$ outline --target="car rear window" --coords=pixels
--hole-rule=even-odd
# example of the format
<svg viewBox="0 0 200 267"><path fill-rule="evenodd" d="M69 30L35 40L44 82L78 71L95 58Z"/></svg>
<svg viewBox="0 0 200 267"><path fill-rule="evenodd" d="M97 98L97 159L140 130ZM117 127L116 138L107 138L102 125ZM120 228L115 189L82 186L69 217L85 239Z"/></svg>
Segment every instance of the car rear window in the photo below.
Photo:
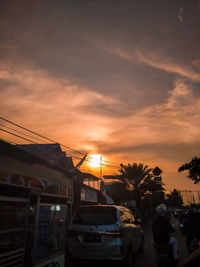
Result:
<svg viewBox="0 0 200 267"><path fill-rule="evenodd" d="M77 214L75 216L73 222L74 224L91 225L104 225L115 224L116 222L117 217L116 214L116 209L112 207L83 207L85 208L81 208Z"/></svg>

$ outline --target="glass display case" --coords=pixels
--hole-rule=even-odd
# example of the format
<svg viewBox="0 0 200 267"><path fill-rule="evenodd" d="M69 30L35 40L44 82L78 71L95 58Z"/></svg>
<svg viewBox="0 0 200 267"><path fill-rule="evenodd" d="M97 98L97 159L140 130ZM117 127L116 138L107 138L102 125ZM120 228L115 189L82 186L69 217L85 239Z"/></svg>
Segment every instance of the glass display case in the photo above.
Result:
<svg viewBox="0 0 200 267"><path fill-rule="evenodd" d="M10 202L6 202L0 201L0 267L3 264L8 264L5 266L17 266L23 263L24 257L24 249L26 234L26 226L27 208L27 204L23 203ZM8 265L12 263L14 265Z"/></svg>
<svg viewBox="0 0 200 267"><path fill-rule="evenodd" d="M40 207L39 216L37 236L36 251L35 259L37 261L54 254L62 250L64 250L65 242L65 223L67 207L62 205L57 205L58 208L56 210L56 205L44 204L43 203Z"/></svg>

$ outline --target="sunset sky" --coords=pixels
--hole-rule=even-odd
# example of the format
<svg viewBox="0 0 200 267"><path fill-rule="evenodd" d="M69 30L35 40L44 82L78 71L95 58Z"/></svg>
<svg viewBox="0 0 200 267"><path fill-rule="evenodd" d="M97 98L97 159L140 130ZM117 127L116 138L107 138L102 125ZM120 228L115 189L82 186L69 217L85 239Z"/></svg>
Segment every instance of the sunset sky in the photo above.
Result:
<svg viewBox="0 0 200 267"><path fill-rule="evenodd" d="M163 180L168 188L200 190L200 185L195 185L186 178L186 173L178 174L177 170L180 165L191 160L195 156L200 156L200 1L194 0L72 0L56 0L14 1L2 0L0 20L0 115L25 127L80 151L101 155L107 160L117 163L142 162L152 168L158 166L163 170ZM104 167L103 174L116 173L117 169Z"/></svg>

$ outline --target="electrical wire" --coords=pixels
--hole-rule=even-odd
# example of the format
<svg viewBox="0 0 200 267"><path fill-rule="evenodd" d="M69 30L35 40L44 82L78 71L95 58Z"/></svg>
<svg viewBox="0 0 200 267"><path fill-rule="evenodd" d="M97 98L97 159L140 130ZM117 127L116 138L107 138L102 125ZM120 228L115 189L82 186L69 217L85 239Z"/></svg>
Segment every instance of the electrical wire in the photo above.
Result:
<svg viewBox="0 0 200 267"><path fill-rule="evenodd" d="M0 138L0 140L1 140L8 143L15 145L17 145L17 143L10 141L4 138Z"/></svg>
<svg viewBox="0 0 200 267"><path fill-rule="evenodd" d="M10 121L0 116L0 120L1 118L2 120L14 125L20 128L36 135L45 139L54 143L58 143L56 141L46 137L37 133L22 126L20 126L20 125ZM70 150L83 155L85 154L77 150L71 148L62 144L59 144L62 146Z"/></svg>
<svg viewBox="0 0 200 267"><path fill-rule="evenodd" d="M14 136L18 137L29 142L37 144L37 143L31 140L20 136L5 130L0 128L0 130L10 134Z"/></svg>
<svg viewBox="0 0 200 267"><path fill-rule="evenodd" d="M54 143L59 143L55 141L37 133L22 126L18 124L4 118L0 116L0 119L11 124L20 128L31 133L40 137L46 140L50 141ZM32 136L29 135L17 130L12 128L5 125L0 124L3 127L21 134L28 137L41 141L43 141L42 140L36 137ZM22 139L29 142L36 144L39 144L34 141L24 137L18 135L6 130L2 129L0 129L1 130L14 136ZM74 152L84 155L85 154L77 150L71 148L62 144L59 145L62 147L64 147ZM105 166L115 168L119 168L119 166L117 165L113 165L97 162L100 166ZM77 157L73 155L70 155L74 158L79 159L81 160L82 158ZM84 161L91 162L93 161L87 159ZM86 156L90 159L92 159L92 156ZM113 162L104 160L104 162L108 162L112 163Z"/></svg>
<svg viewBox="0 0 200 267"><path fill-rule="evenodd" d="M105 162L112 163L112 165L114 164L118 165L116 164L118 163L110 161L106 160L102 160ZM93 159L93 157L91 156L89 156L87 157Z"/></svg>
<svg viewBox="0 0 200 267"><path fill-rule="evenodd" d="M37 140L42 141L41 139L34 137L30 135L26 134L22 132L12 128L4 125L2 124L0 124L0 126L4 127L5 128L16 132L28 137L30 137Z"/></svg>
<svg viewBox="0 0 200 267"><path fill-rule="evenodd" d="M34 142L34 141L23 137L8 131L0 128L0 130L10 134L14 136L22 139L29 142L39 145L38 143ZM106 166L108 167L117 168L117 166L114 166L98 162L95 162L101 166ZM80 160L83 158L78 157L68 154L69 155L73 158L80 159ZM86 159L84 160L90 163L94 162ZM9 142L11 143L10 140Z"/></svg>
<svg viewBox="0 0 200 267"><path fill-rule="evenodd" d="M180 174L180 175L184 174L177 171L178 172L164 172L163 170L163 173L169 175L167 174L171 175L171 174L175 175ZM161 174L161 176L162 176L162 175Z"/></svg>
<svg viewBox="0 0 200 267"><path fill-rule="evenodd" d="M108 161L108 160L103 159L103 162L106 163L106 162L111 163L114 168L114 165L113 164L117 164L115 165L116 167L119 167L119 164L116 163L116 162ZM88 155L88 158L90 158L90 159L94 159L94 157ZM112 163L114 163L112 164Z"/></svg>
<svg viewBox="0 0 200 267"><path fill-rule="evenodd" d="M94 163L98 164L102 166L106 166L115 168L119 168L119 166L108 165L103 163L97 162ZM80 159L81 161L82 158L74 156L70 154L67 154L73 158ZM93 161L87 159L87 156L85 160L85 161L91 163L93 163ZM64 152L66 152L65 150Z"/></svg>

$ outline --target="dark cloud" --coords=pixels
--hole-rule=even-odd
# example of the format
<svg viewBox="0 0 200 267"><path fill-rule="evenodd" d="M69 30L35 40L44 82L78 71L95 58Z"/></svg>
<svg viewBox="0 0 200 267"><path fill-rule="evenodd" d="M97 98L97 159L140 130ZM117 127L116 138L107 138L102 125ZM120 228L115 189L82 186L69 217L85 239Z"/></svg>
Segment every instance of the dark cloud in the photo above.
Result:
<svg viewBox="0 0 200 267"><path fill-rule="evenodd" d="M17 86L20 84L18 82L10 80L0 79L0 91L3 91L8 89L8 87L14 86L12 87Z"/></svg>
<svg viewBox="0 0 200 267"><path fill-rule="evenodd" d="M101 104L96 103L94 104L93 104L85 106L79 106L79 110L85 114L94 114L98 115L102 117L108 117L112 118L112 117L116 118L121 117L126 117L131 114L133 109L131 107L123 106L120 103L116 104L105 104L101 103Z"/></svg>
<svg viewBox="0 0 200 267"><path fill-rule="evenodd" d="M69 78L79 84L86 86L95 91L102 92L103 94L118 95L127 99L127 94L131 97L137 97L137 93L142 91L147 95L145 105L150 104L151 98L159 101L165 97L166 92L170 87L170 75L160 71L156 71L150 66L138 65L138 62L129 62L103 49L102 45L112 50L117 45L133 54L139 49L148 53L152 51L161 56L172 58L180 64L189 64L197 58L197 51L200 44L198 29L198 14L194 4L189 5L185 2L182 4L187 5L184 24L183 26L177 18L177 13L180 8L179 1L167 2L153 1L153 4L146 1L108 1L62 1L58 2L50 1L21 1L17 3L4 1L2 21L2 44L7 52L3 56L3 60L8 60L17 64L23 64L48 71L53 76ZM150 94L148 86L152 88ZM121 81L125 84L122 88ZM126 85L126 77L128 81Z"/></svg>
<svg viewBox="0 0 200 267"><path fill-rule="evenodd" d="M136 154L141 153L142 153L146 154L148 159L150 160L154 159L164 159L172 161L184 161L189 160L193 157L196 156L200 156L200 153L197 152L200 151L200 140L199 142L193 143L184 144L182 143L154 143L150 144L144 143L140 145L136 145L122 146L117 143L116 144L102 143L96 144L102 152L103 153L111 155L112 154L119 154L131 158L132 155L133 159L134 159Z"/></svg>
<svg viewBox="0 0 200 267"><path fill-rule="evenodd" d="M139 154L142 159L158 161L163 158L166 162L187 161L199 151L199 122L200 46L200 10L198 6L199 1L177 0L169 1L151 0L71 0L67 1L45 0L23 0L13 1L1 0L0 27L0 46L1 52L0 77L2 78L0 86L0 111L11 119L16 120L31 129L52 135L52 139L61 138L73 147L84 146L99 153L105 154L127 160L136 159Z"/></svg>

